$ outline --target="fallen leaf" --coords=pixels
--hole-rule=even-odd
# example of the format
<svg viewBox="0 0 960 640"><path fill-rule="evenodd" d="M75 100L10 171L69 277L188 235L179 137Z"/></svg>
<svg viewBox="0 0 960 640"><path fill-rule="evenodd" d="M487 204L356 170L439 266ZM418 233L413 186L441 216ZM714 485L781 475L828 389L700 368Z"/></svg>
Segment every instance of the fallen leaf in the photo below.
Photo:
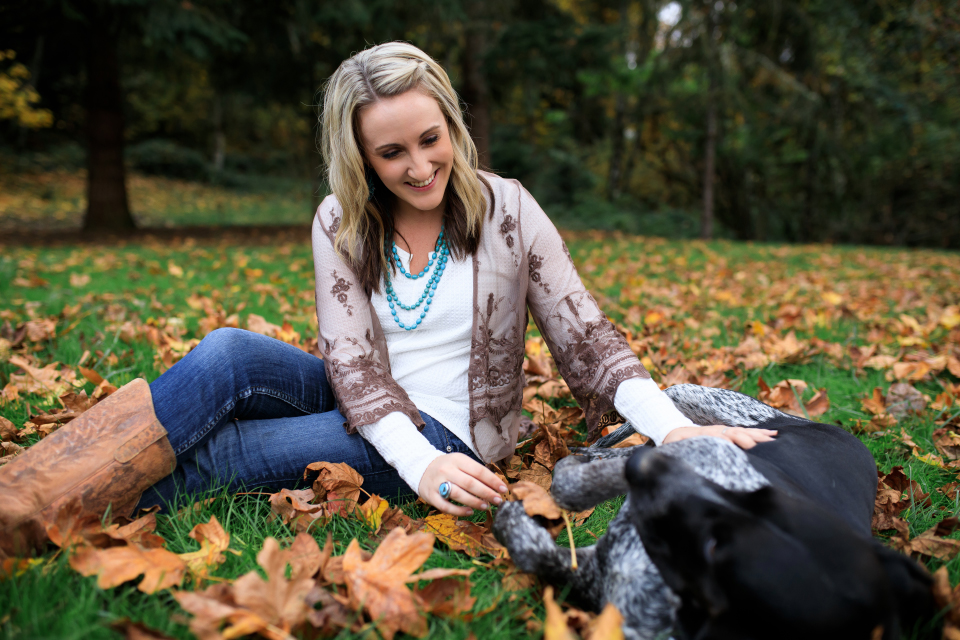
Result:
<svg viewBox="0 0 960 640"><path fill-rule="evenodd" d="M455 551L462 551L472 557L478 557L484 553L496 557L505 557L507 553L505 548L499 543L488 528L467 520L462 520L450 514L435 514L423 519L423 530L433 534L438 539L451 549Z"/></svg>
<svg viewBox="0 0 960 640"><path fill-rule="evenodd" d="M544 640L577 640L577 636L569 629L567 622L567 616L555 601L552 586L547 586L543 594L546 616L544 627Z"/></svg>
<svg viewBox="0 0 960 640"><path fill-rule="evenodd" d="M539 485L528 481L522 481L509 486L511 493L522 501L526 513L530 516L541 516L551 520L561 518L561 510L550 494Z"/></svg>
<svg viewBox="0 0 960 640"><path fill-rule="evenodd" d="M470 595L471 585L468 579L462 580L451 577L435 579L422 588L415 589L415 594L423 612L447 618L458 618L472 609L477 599Z"/></svg>
<svg viewBox="0 0 960 640"><path fill-rule="evenodd" d="M357 511L359 513L360 519L376 533L380 529L384 515L389 507L388 502L377 495L372 495L366 502L358 506Z"/></svg>
<svg viewBox="0 0 960 640"><path fill-rule="evenodd" d="M139 622L134 622L126 618L122 618L110 623L109 627L124 635L126 640L173 640L171 637L147 626Z"/></svg>
<svg viewBox="0 0 960 640"><path fill-rule="evenodd" d="M206 523L202 523L195 526L188 535L201 544L201 548L197 551L179 554L181 559L185 562L190 573L197 582L208 578L209 570L223 563L226 559L223 553L229 548L230 536L222 527L215 516L211 516L210 520Z"/></svg>
<svg viewBox="0 0 960 640"><path fill-rule="evenodd" d="M314 585L313 576L318 572L323 561L321 551L313 537L305 533L299 533L290 548L282 551L274 538L267 538L256 559L268 577L264 580L256 570L239 577L233 584L233 598L238 605L247 609L271 625L287 633L305 621L310 610L306 603L306 597ZM290 570L288 578L287 569L289 564Z"/></svg>
<svg viewBox="0 0 960 640"><path fill-rule="evenodd" d="M316 500L332 502L339 502L340 514L345 516L352 512L358 502L363 482L363 477L346 463L314 462L306 467L304 474L304 480L308 479L311 472L318 472L318 477L314 480L312 488L316 495Z"/></svg>
<svg viewBox="0 0 960 640"><path fill-rule="evenodd" d="M434 536L427 533L416 533L408 535L400 528L391 531L369 560L364 560L361 555L359 544L355 539L351 541L343 557L343 570L351 607L356 610L366 610L380 633L387 640L391 640L399 630L419 638L427 634L426 619L420 615L418 604L406 583L414 571L419 568L432 552Z"/></svg>
<svg viewBox="0 0 960 640"><path fill-rule="evenodd" d="M12 441L16 437L18 429L11 421L1 416L0 417L0 441Z"/></svg>
<svg viewBox="0 0 960 640"><path fill-rule="evenodd" d="M886 411L899 420L910 413L919 413L925 410L927 402L923 395L914 387L907 383L897 383L892 385L888 391L886 399Z"/></svg>
<svg viewBox="0 0 960 640"><path fill-rule="evenodd" d="M178 585L182 582L187 566L181 558L166 549L142 549L134 545L128 545L102 549L98 549L88 546L79 546L69 560L71 567L85 576L97 575L97 586L102 589L112 588L143 575L143 579L138 586L139 591L149 594Z"/></svg>

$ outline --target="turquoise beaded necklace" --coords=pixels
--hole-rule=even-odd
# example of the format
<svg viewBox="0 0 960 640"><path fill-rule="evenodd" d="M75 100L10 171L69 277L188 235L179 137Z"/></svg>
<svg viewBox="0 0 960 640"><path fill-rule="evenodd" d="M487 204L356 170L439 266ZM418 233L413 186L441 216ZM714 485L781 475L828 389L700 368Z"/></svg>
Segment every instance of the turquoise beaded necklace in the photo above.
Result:
<svg viewBox="0 0 960 640"><path fill-rule="evenodd" d="M400 301L393 287L389 271L386 275L386 296L391 312L391 316L401 329L408 331L415 329L421 324L430 308L438 284L442 276L449 257L449 250L445 236L443 225L441 229L433 252L428 260L428 264L420 273L415 275L406 271L398 254L396 243L392 243L391 259L406 278L414 280L425 277L432 270L432 274L427 282L426 287L415 304L407 305ZM422 305L423 309L414 323L405 323L400 320L397 308L408 311L414 311Z"/></svg>

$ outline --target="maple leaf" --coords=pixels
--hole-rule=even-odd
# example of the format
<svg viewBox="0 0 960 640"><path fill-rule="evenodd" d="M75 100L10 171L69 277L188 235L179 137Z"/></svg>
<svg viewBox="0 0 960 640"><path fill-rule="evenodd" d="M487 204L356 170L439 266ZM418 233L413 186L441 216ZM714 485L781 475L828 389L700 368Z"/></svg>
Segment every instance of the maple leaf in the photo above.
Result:
<svg viewBox="0 0 960 640"><path fill-rule="evenodd" d="M521 501L528 516L540 516L552 520L561 518L561 510L549 493L540 486L534 483L525 480L509 486L511 493Z"/></svg>
<svg viewBox="0 0 960 640"><path fill-rule="evenodd" d="M429 532L451 549L455 551L462 551L472 557L478 557L484 553L496 557L507 557L507 550L497 541L489 527L477 524L468 520L462 520L450 514L433 514L423 520L423 530Z"/></svg>
<svg viewBox="0 0 960 640"><path fill-rule="evenodd" d="M371 495L367 501L358 507L357 511L362 521L366 524L371 527L374 533L378 532L381 526L383 518L389 507L388 502L377 495Z"/></svg>
<svg viewBox="0 0 960 640"><path fill-rule="evenodd" d="M471 587L469 580L462 580L451 577L434 579L425 586L415 590L415 595L424 613L428 613L447 618L456 618L472 609L477 599L470 595ZM421 573L419 579L425 579ZM473 570L467 570L467 574Z"/></svg>
<svg viewBox="0 0 960 640"><path fill-rule="evenodd" d="M553 586L548 586L544 591L544 604L546 615L544 626L544 640L577 640L577 636L571 630L567 625L568 617L554 599L553 590Z"/></svg>
<svg viewBox="0 0 960 640"><path fill-rule="evenodd" d="M307 466L304 472L304 480L308 479L311 472L318 472L318 477L314 480L312 488L316 495L318 500L325 500L329 502L340 502L339 509L339 514L345 516L352 512L359 500L363 478L360 474L346 463L314 462Z"/></svg>
<svg viewBox="0 0 960 640"><path fill-rule="evenodd" d="M319 547L313 537L305 533L299 533L291 546L282 551L274 538L267 538L257 557L258 564L262 567L267 577L265 581L257 571L252 571L237 579L233 585L233 597L238 606L244 607L272 626L288 632L305 621L310 610L306 602L306 596L314 586L313 576L320 570L324 558ZM289 578L286 573L288 564L290 568Z"/></svg>
<svg viewBox="0 0 960 640"><path fill-rule="evenodd" d="M225 561L224 551L229 548L230 536L222 527L215 516L211 516L209 522L197 524L188 535L201 544L201 548L196 551L179 554L181 559L186 563L188 569L195 580L200 581L207 578L210 568L217 566Z"/></svg>
<svg viewBox="0 0 960 640"><path fill-rule="evenodd" d="M397 528L391 531L369 560L363 560L357 539L351 541L343 557L343 570L351 607L357 610L363 609L367 611L377 628L386 640L391 640L398 631L421 637L427 633L427 622L420 614L418 604L413 594L406 585L414 571L420 567L431 554L435 538L429 533L415 533L408 536L402 529Z"/></svg>
<svg viewBox="0 0 960 640"><path fill-rule="evenodd" d="M97 585L102 589L112 588L143 575L143 579L138 586L139 590L149 594L178 585L182 582L187 567L185 562L175 554L163 548L143 549L134 545L128 545L99 549L89 546L79 546L69 560L70 566L84 576L97 576Z"/></svg>
<svg viewBox="0 0 960 640"><path fill-rule="evenodd" d="M0 417L0 441L13 441L17 436L17 427L9 420L1 416Z"/></svg>
<svg viewBox="0 0 960 640"><path fill-rule="evenodd" d="M908 383L899 383L891 385L886 398L886 409L888 413L898 419L902 418L910 413L914 412L919 413L926 409L927 402L923 395L918 390Z"/></svg>
<svg viewBox="0 0 960 640"><path fill-rule="evenodd" d="M323 504L313 504L316 495L313 489L294 490L282 489L278 492L270 495L269 500L273 514L279 516L284 524L293 524L296 531L306 531L315 523L319 521L320 525L326 524L331 516Z"/></svg>

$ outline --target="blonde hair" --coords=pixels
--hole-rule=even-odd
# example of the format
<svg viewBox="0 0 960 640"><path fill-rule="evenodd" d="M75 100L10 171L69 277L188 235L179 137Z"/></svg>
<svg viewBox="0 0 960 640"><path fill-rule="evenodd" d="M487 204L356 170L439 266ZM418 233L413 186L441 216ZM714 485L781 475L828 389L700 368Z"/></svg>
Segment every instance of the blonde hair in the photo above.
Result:
<svg viewBox="0 0 960 640"><path fill-rule="evenodd" d="M444 217L446 232L452 255L459 260L476 251L487 203L481 185L489 186L478 173L478 157L475 145L463 120L459 100L446 73L440 65L417 47L403 42L390 42L368 48L343 61L324 86L322 112L320 116L321 150L326 167L328 184L340 203L343 213L335 238L335 248L352 267L366 292L378 291L380 279L391 265L384 255L385 241L393 236L392 194L376 179L380 186L371 197L359 130L360 110L386 97L395 96L411 90L420 90L436 100L447 123L454 156Z"/></svg>

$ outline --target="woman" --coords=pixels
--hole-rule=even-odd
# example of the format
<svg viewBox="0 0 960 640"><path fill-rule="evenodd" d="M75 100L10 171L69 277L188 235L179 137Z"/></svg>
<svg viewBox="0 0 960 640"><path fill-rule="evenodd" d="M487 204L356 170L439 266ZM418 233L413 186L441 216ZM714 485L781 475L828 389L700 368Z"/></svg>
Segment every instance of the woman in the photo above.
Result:
<svg viewBox="0 0 960 640"><path fill-rule="evenodd" d="M463 516L501 502L506 487L484 465L514 452L521 418L524 333L530 311L595 435L603 415L616 410L658 444L697 435L718 435L746 448L771 438L772 431L694 426L673 407L584 288L561 237L530 194L516 182L478 171L476 150L463 121L458 99L444 70L421 50L403 42L370 47L343 62L327 83L321 121L322 149L333 194L322 201L314 221L313 240L321 360L276 340L240 330L220 329L148 387L136 380L0 470L0 536L9 548L36 545L57 508L76 500L84 511L126 513L205 489L212 484L276 489L298 485L305 465L317 461L346 462L364 476L366 491L388 496L414 492L440 511Z"/></svg>

